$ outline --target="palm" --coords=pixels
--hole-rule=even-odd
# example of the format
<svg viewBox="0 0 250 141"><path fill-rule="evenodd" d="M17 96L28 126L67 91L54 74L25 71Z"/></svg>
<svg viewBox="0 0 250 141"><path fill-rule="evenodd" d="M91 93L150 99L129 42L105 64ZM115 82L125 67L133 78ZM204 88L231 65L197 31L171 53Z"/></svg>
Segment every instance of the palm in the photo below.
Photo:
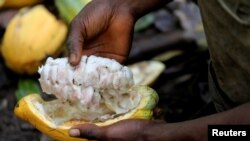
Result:
<svg viewBox="0 0 250 141"><path fill-rule="evenodd" d="M129 21L122 21L123 19L116 18L109 26L109 27L100 34L94 37L87 40L86 41L83 50L82 55L87 55L91 54L99 56L111 58L115 59L120 62L123 62L126 58L129 52L132 35L132 30L131 32L132 27L131 23L126 23Z"/></svg>
<svg viewBox="0 0 250 141"><path fill-rule="evenodd" d="M116 59L117 61L122 62L127 58L130 49L133 32L133 28L134 24L133 18L127 13L123 11L113 13L114 8L108 4L100 5L102 6L97 5L96 6L94 2L85 7L81 13L77 16L75 21L72 24L72 29L69 40L69 46L72 52L72 48L74 52L79 52L78 56L85 55L94 55ZM95 6L94 11L92 10Z"/></svg>

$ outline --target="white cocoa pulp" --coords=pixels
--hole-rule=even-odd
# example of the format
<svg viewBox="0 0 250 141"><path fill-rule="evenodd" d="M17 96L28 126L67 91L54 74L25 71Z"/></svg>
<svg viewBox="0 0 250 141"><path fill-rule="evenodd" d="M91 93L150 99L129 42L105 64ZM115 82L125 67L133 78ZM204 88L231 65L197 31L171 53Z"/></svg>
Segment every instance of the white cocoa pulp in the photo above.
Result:
<svg viewBox="0 0 250 141"><path fill-rule="evenodd" d="M67 58L62 58L54 59L49 57L44 65L40 67L38 71L40 75L39 81L42 89L44 93L55 95L62 103L73 104L76 109L85 115L78 113L78 116L82 116L89 117L88 120L102 119L111 118L111 114L115 115L125 113L134 108L138 105L140 96L128 90L134 85L134 81L132 73L129 68L120 64L116 61L112 59L105 58L93 56L88 56L90 57L83 56L78 66L74 67L70 65Z"/></svg>

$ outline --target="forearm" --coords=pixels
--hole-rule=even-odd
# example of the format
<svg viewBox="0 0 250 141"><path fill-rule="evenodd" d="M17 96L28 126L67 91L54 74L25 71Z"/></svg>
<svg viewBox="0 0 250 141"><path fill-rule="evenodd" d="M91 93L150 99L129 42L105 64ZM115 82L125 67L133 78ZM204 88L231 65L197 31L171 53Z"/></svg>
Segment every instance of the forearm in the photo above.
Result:
<svg viewBox="0 0 250 141"><path fill-rule="evenodd" d="M174 0L123 0L123 4L127 6L124 7L130 7L130 11L131 11L133 16L137 19L146 14L152 11L164 6L166 4Z"/></svg>
<svg viewBox="0 0 250 141"><path fill-rule="evenodd" d="M198 140L205 141L207 140L208 126L206 125L220 124L233 125L246 124L250 124L250 111L249 113L250 106L250 102L245 104L244 104L230 110L212 115L205 117L197 119L190 121L187 125L191 126L191 128L194 128L196 133L193 133L193 134ZM200 130L200 135L199 133Z"/></svg>
<svg viewBox="0 0 250 141"><path fill-rule="evenodd" d="M152 141L156 140L159 141L163 141L170 138L175 141L207 141L208 137L207 138L208 129L208 125L217 124L250 124L250 113L249 111L250 107L250 103L249 103L242 105L233 109L229 110L225 112L219 113L212 115L192 120L176 123L168 123L170 124L162 123L151 123L153 124L149 128L144 131L144 135L147 141Z"/></svg>

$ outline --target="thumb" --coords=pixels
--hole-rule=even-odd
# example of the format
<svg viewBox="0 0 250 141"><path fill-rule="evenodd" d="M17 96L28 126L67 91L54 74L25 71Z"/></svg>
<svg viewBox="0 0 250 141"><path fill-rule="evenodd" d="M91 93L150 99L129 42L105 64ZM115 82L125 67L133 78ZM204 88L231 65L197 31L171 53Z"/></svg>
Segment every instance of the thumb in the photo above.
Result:
<svg viewBox="0 0 250 141"><path fill-rule="evenodd" d="M70 32L68 37L67 46L69 50L69 63L74 66L78 65L81 59L82 54L82 50L84 43L84 37L81 30L83 30L84 27L80 27L80 23L78 19L75 19L71 24Z"/></svg>
<svg viewBox="0 0 250 141"><path fill-rule="evenodd" d="M75 126L69 130L69 135L72 137L78 137L85 138L91 140L103 140L105 137L105 131L103 127L99 127L93 124L85 124L83 125L79 125Z"/></svg>

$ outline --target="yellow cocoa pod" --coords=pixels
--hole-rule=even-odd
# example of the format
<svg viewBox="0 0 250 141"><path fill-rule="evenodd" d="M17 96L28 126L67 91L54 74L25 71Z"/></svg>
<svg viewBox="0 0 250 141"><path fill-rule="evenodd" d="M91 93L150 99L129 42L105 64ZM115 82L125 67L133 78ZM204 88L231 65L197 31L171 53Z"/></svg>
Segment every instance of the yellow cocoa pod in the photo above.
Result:
<svg viewBox="0 0 250 141"><path fill-rule="evenodd" d="M16 16L11 20L6 29L3 39L1 51L6 64L9 68L18 73L22 74L26 73L27 74L34 74L43 61L48 56L54 56L62 45L66 37L67 33L67 26L63 22L59 20L42 5L38 5L31 8L22 8Z"/></svg>
<svg viewBox="0 0 250 141"><path fill-rule="evenodd" d="M133 74L134 80L136 85L145 85L152 86L154 83L165 69L166 68L165 64L159 61L151 60L147 60L149 61L145 61L137 62L133 64L128 65Z"/></svg>
<svg viewBox="0 0 250 141"><path fill-rule="evenodd" d="M80 124L90 123L78 117L70 117L73 115L78 115L74 112L82 112L75 110L75 106L71 106L72 104L67 104L67 102L62 103L58 99L50 101L45 101L37 94L30 94L19 101L15 108L15 114L21 119L26 121L31 124L40 131L53 139L61 141L86 141L86 139L75 138L68 136L68 130L73 126ZM125 119L151 119L153 115L153 110L158 102L158 96L156 92L152 88L145 86L134 86L127 92L136 94L140 96L139 102L137 106L126 113L114 116L110 119L103 121L94 121L90 122L100 126L104 126L112 124Z"/></svg>
<svg viewBox="0 0 250 141"><path fill-rule="evenodd" d="M1 8L4 4L5 0L0 0L0 6Z"/></svg>
<svg viewBox="0 0 250 141"><path fill-rule="evenodd" d="M40 0L0 0L0 7L13 8L18 8L28 6L30 6L38 3L42 1Z"/></svg>

